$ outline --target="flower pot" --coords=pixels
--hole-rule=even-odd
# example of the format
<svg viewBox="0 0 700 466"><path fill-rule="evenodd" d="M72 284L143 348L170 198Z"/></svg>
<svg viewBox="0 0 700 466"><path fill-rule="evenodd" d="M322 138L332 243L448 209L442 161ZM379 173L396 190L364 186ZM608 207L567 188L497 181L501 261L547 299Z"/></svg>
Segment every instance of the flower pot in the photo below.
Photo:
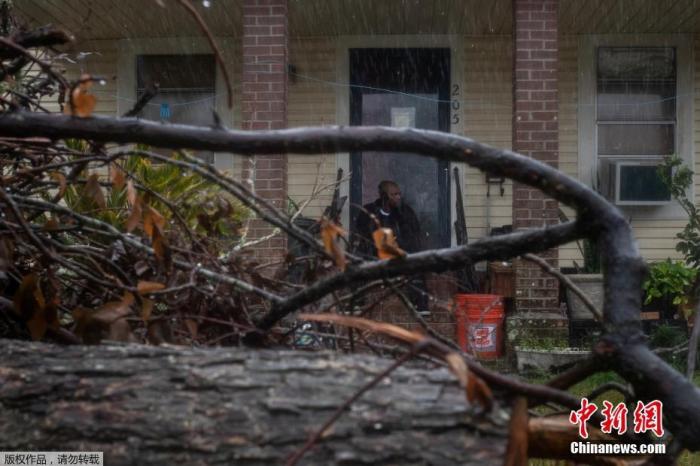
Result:
<svg viewBox="0 0 700 466"><path fill-rule="evenodd" d="M573 365L577 362L590 356L590 350L586 350L574 348L564 348L538 349L519 347L515 347L518 371L521 372L534 369L549 372L557 372L565 369Z"/></svg>
<svg viewBox="0 0 700 466"><path fill-rule="evenodd" d="M603 311L604 293L603 278L603 274L575 274L567 276L591 301L598 310ZM576 320L595 319L593 315L580 299L567 286L566 294L569 312L569 319Z"/></svg>

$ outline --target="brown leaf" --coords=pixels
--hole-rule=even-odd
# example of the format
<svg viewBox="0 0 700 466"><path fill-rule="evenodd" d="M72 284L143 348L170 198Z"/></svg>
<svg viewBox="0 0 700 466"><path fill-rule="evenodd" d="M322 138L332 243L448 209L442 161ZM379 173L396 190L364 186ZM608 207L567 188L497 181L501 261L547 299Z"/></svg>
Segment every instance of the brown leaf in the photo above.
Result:
<svg viewBox="0 0 700 466"><path fill-rule="evenodd" d="M504 466L527 466L528 462L528 401L526 397L520 396L515 398L509 424L509 436Z"/></svg>
<svg viewBox="0 0 700 466"><path fill-rule="evenodd" d="M39 312L35 312L31 319L26 322L27 327L29 330L32 340L37 341L41 339L45 334L48 328L48 323L42 310L37 311Z"/></svg>
<svg viewBox="0 0 700 466"><path fill-rule="evenodd" d="M85 187L85 194L94 201L97 206L102 209L106 208L106 203L105 198L99 183L99 179L98 174L94 173L88 177Z"/></svg>
<svg viewBox="0 0 700 466"><path fill-rule="evenodd" d="M398 245L393 231L389 228L377 228L372 234L379 259L392 259L406 256L406 252L401 249Z"/></svg>
<svg viewBox="0 0 700 466"><path fill-rule="evenodd" d="M346 267L346 260L343 248L344 243L343 238L345 234L344 230L332 221L328 220L324 215L321 220L321 236L326 252L333 257L335 265L342 271L344 271Z"/></svg>
<svg viewBox="0 0 700 466"><path fill-rule="evenodd" d="M137 289L138 293L142 295L155 291L161 290L165 288L165 285L161 283L149 281L139 281L137 285Z"/></svg>
<svg viewBox="0 0 700 466"><path fill-rule="evenodd" d="M468 380L466 390L467 398L470 403L477 403L481 405L486 412L490 411L493 406L493 395L491 390L487 384L483 380L472 373Z"/></svg>
<svg viewBox="0 0 700 466"><path fill-rule="evenodd" d="M134 206L138 201L138 198L137 191L132 180L128 180L126 186L127 184L127 199L130 205Z"/></svg>
<svg viewBox="0 0 700 466"><path fill-rule="evenodd" d="M462 356L455 352L451 352L445 355L445 359L450 369L456 376L462 388L466 389L470 375L468 367Z"/></svg>
<svg viewBox="0 0 700 466"><path fill-rule="evenodd" d="M15 311L26 324L33 340L40 340L44 335L49 325L46 312L46 301L40 286L38 274L33 273L23 277L19 288L15 294L13 302Z"/></svg>
<svg viewBox="0 0 700 466"><path fill-rule="evenodd" d="M23 277L19 287L13 298L14 310L25 322L31 320L34 315L43 309L44 305L44 300L43 295L39 286L39 278L37 274L32 273Z"/></svg>
<svg viewBox="0 0 700 466"><path fill-rule="evenodd" d="M131 313L131 308L130 308L134 301L134 297L130 292L126 292L121 300L108 302L92 314L92 319L106 324L110 324L118 319L125 317Z"/></svg>
<svg viewBox="0 0 700 466"><path fill-rule="evenodd" d="M134 297L130 292L126 292L120 301L114 301L105 303L101 308L94 310L79 307L73 310L72 315L75 322L74 332L87 344L96 344L105 338L120 341L131 341L131 331L128 322L124 319L131 313L131 306L134 301Z"/></svg>
<svg viewBox="0 0 700 466"><path fill-rule="evenodd" d="M55 231L61 228L58 221L53 217L52 217L44 224L43 229L45 231Z"/></svg>
<svg viewBox="0 0 700 466"><path fill-rule="evenodd" d="M171 262L171 255L169 245L167 239L162 234L159 229L155 228L153 237L152 242L154 253L159 262L169 269Z"/></svg>
<svg viewBox="0 0 700 466"><path fill-rule="evenodd" d="M137 227L141 220L143 215L142 216L141 200L138 196L132 204L132 209L128 218L127 219L125 227L127 232L131 232Z"/></svg>
<svg viewBox="0 0 700 466"><path fill-rule="evenodd" d="M185 319L185 321L184 322L192 338L192 339L196 339L198 334L198 324L195 320L191 319Z"/></svg>
<svg viewBox="0 0 700 466"><path fill-rule="evenodd" d="M122 190L126 183L126 178L123 170L117 163L112 163L109 170L110 176L110 180L115 190Z"/></svg>
<svg viewBox="0 0 700 466"><path fill-rule="evenodd" d="M88 92L93 82L92 81L90 75L84 73L80 78L81 83L73 89L70 98L71 100L70 105L66 106L65 113L80 117L87 117L91 115L96 105L96 97Z"/></svg>
<svg viewBox="0 0 700 466"><path fill-rule="evenodd" d="M165 218L154 208L146 204L143 217L144 227L144 231L149 237L153 239L155 234L154 229L158 228L161 235L165 226Z"/></svg>
<svg viewBox="0 0 700 466"><path fill-rule="evenodd" d="M334 314L300 314L299 319L311 321L328 322L359 329L384 334L410 344L415 344L425 340L425 336L417 332L410 331L398 326L390 324L357 317L351 317Z"/></svg>
<svg viewBox="0 0 700 466"><path fill-rule="evenodd" d="M53 198L51 202L56 203L62 199L64 195L67 188L67 182L66 178L62 173L58 172L52 172L49 177L58 183L59 183L59 190Z"/></svg>
<svg viewBox="0 0 700 466"><path fill-rule="evenodd" d="M141 314L142 320L147 323L150 319L154 305L154 301L149 299L143 298L142 299L142 305Z"/></svg>

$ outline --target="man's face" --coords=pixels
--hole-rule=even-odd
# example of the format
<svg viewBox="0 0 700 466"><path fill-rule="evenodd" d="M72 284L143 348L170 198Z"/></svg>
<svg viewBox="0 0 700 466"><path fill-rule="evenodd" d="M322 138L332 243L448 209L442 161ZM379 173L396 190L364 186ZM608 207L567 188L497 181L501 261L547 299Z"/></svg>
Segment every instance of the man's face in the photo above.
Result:
<svg viewBox="0 0 700 466"><path fill-rule="evenodd" d="M387 187L386 192L388 199L389 206L393 208L398 208L401 204L401 192L398 186L393 186L391 185Z"/></svg>

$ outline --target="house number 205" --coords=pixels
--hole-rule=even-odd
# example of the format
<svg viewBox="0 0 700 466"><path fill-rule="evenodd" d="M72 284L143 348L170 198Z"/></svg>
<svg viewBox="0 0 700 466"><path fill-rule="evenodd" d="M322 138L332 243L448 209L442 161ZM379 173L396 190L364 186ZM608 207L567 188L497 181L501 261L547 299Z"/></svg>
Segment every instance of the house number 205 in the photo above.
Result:
<svg viewBox="0 0 700 466"><path fill-rule="evenodd" d="M460 97L460 84L453 84L452 87L451 98L452 96L451 105L451 123L454 125L459 124L460 120L460 110L461 106L459 97Z"/></svg>

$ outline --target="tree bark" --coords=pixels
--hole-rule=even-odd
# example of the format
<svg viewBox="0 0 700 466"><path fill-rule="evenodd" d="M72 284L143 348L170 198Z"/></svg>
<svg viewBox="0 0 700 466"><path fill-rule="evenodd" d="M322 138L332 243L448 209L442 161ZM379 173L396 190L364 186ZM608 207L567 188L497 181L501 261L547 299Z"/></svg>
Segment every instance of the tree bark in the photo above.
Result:
<svg viewBox="0 0 700 466"><path fill-rule="evenodd" d="M104 451L105 465L217 464L256 465L282 464L344 401L392 362L369 356L267 350L223 349L205 350L127 345L80 347L0 340L0 449L8 451ZM413 464L501 464L507 438L507 415L498 407L489 415L479 415L479 407L469 406L454 377L446 369L422 368L414 363L396 370L390 377L360 398L304 457L300 464L336 465Z"/></svg>

